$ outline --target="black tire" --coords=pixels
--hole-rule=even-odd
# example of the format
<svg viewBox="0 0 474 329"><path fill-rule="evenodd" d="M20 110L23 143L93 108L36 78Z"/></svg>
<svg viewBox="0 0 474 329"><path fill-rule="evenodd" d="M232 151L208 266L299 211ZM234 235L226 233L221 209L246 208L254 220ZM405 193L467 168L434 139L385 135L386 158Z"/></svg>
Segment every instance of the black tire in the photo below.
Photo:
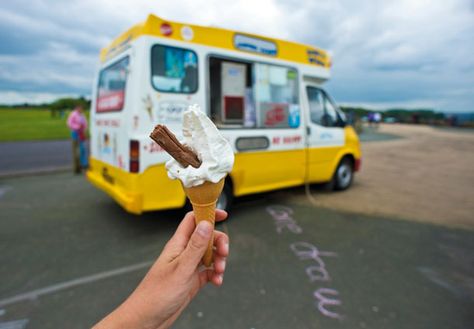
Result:
<svg viewBox="0 0 474 329"><path fill-rule="evenodd" d="M216 208L228 211L230 210L233 200L234 196L233 195L232 187L229 181L226 181L222 192L219 198L218 199Z"/></svg>
<svg viewBox="0 0 474 329"><path fill-rule="evenodd" d="M342 159L337 168L334 174L333 179L334 185L334 189L340 191L345 190L351 186L353 179L354 173L353 166L353 162L347 157Z"/></svg>

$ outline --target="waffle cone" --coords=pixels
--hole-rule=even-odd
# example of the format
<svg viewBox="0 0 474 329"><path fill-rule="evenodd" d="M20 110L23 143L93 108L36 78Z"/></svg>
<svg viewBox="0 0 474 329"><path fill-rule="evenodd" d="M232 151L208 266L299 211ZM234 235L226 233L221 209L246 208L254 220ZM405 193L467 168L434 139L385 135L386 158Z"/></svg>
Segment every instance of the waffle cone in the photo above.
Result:
<svg viewBox="0 0 474 329"><path fill-rule="evenodd" d="M195 217L196 226L200 221L205 220L211 223L214 228L215 221L215 212L217 200L223 188L225 177L215 184L207 181L200 185L188 188L184 186L184 190L192 205ZM214 237L212 235L205 254L203 257L203 262L206 267L210 266L212 262L213 242Z"/></svg>

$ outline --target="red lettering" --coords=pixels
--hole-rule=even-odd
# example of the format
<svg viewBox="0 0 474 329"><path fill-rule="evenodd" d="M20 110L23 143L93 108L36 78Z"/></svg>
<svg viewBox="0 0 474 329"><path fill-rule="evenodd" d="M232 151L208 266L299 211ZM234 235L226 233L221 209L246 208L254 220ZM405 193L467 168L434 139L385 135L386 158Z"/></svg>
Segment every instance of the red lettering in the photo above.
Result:
<svg viewBox="0 0 474 329"><path fill-rule="evenodd" d="M163 152L164 150L161 146L156 143L152 142L151 142L149 146L149 153L152 153Z"/></svg>
<svg viewBox="0 0 474 329"><path fill-rule="evenodd" d="M279 106L275 106L275 107L267 112L266 111L265 123L263 123L267 126L273 126L280 123L284 122L286 116L285 115L285 110L283 107Z"/></svg>
<svg viewBox="0 0 474 329"><path fill-rule="evenodd" d="M283 143L286 144L291 144L300 142L302 138L300 135L296 135L294 136L287 136L283 138Z"/></svg>

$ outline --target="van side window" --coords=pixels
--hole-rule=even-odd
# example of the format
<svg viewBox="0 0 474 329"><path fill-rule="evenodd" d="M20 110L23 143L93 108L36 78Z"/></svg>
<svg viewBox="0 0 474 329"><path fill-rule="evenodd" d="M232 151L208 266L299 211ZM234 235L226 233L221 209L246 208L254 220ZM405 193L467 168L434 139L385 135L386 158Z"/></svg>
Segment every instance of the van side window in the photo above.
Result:
<svg viewBox="0 0 474 329"><path fill-rule="evenodd" d="M323 125L325 121L324 100L324 96L321 90L317 88L311 87L307 87L307 93L309 105L310 115L311 121L316 124Z"/></svg>
<svg viewBox="0 0 474 329"><path fill-rule="evenodd" d="M295 69L281 66L210 57L209 62L211 117L216 124L223 127L270 128L295 128L299 126L300 120L300 111L298 97L298 86L297 73Z"/></svg>
<svg viewBox="0 0 474 329"><path fill-rule="evenodd" d="M100 72L98 86L97 94L96 111L97 113L104 112L121 111L124 105L125 97L125 90L128 66L129 66L129 58L128 56L107 67Z"/></svg>
<svg viewBox="0 0 474 329"><path fill-rule="evenodd" d="M329 127L332 127L337 126L338 121L338 117L337 112L334 106L330 100L325 96L324 99L326 114L326 119L327 121L325 125Z"/></svg>
<svg viewBox="0 0 474 329"><path fill-rule="evenodd" d="M194 51L186 49L159 45L154 45L151 50L151 79L153 87L158 91L174 93L183 93L187 94L196 92L198 85L198 77L197 56Z"/></svg>
<svg viewBox="0 0 474 329"><path fill-rule="evenodd" d="M345 117L343 113L339 111L331 100L321 89L313 87L308 86L307 89L308 103L309 101L310 118L313 123L321 125L327 127L341 127L345 125Z"/></svg>
<svg viewBox="0 0 474 329"><path fill-rule="evenodd" d="M325 101L325 107L328 123L327 121L327 126L332 127L344 127L346 124L346 118L344 113L339 109L337 107L331 99L326 93L324 97Z"/></svg>

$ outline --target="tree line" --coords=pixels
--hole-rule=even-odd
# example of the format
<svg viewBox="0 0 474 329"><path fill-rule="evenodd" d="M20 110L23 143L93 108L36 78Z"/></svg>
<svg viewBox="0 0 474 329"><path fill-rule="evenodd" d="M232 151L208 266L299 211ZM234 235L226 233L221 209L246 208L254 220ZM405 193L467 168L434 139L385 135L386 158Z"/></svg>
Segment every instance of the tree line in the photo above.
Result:
<svg viewBox="0 0 474 329"><path fill-rule="evenodd" d="M341 108L348 116L354 120L360 120L367 117L372 112L380 112L385 120L386 119L391 118L392 121L404 123L413 123L436 124L444 125L445 124L456 125L456 122L449 122L457 120L455 116L436 111L432 109L422 108L415 109L395 108L384 110L378 110L361 107L340 106ZM51 111L51 116L54 117L63 115L65 111L68 111L79 105L83 107L86 111L90 109L91 101L82 96L75 98L71 97L61 98L49 103L35 104L26 103L13 105L0 105L1 108L35 109Z"/></svg>
<svg viewBox="0 0 474 329"><path fill-rule="evenodd" d="M447 119L444 113L435 111L432 109L421 108L417 109L413 109L395 108L382 111L360 107L352 107L344 106L340 108L348 115L352 115L359 119L366 117L372 112L378 112L382 114L383 118L393 118L396 122L409 123L427 123L434 124L439 123Z"/></svg>

